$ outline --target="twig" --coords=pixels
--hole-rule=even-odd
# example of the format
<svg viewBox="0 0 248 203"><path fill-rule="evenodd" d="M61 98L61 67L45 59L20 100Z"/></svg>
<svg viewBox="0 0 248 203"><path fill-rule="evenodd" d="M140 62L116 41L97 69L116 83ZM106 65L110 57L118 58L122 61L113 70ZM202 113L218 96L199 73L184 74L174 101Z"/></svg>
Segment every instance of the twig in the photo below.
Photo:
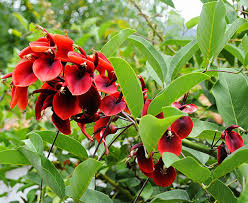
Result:
<svg viewBox="0 0 248 203"><path fill-rule="evenodd" d="M151 21L149 19L146 14L144 14L142 10L139 6L135 1L136 0L130 0L130 1L140 13L140 15L142 15L146 21L148 25L153 31L156 36L161 40L159 41L163 41L163 37L159 34L155 27L153 26Z"/></svg>
<svg viewBox="0 0 248 203"><path fill-rule="evenodd" d="M133 202L134 203L135 203L139 200L138 199L140 196L145 187L149 180L149 177L148 177L142 186L142 187L138 194Z"/></svg>
<svg viewBox="0 0 248 203"><path fill-rule="evenodd" d="M47 158L48 159L51 153L57 138L59 134L59 130L58 130L54 139L48 153ZM40 198L39 203L41 203L42 199L42 193L43 179L41 179L40 186Z"/></svg>
<svg viewBox="0 0 248 203"><path fill-rule="evenodd" d="M133 123L129 124L131 125L125 126L124 130L121 131L112 141L108 146L107 148L110 148L112 145L120 136L121 135L130 127L134 124ZM98 158L98 161L100 161L106 152L106 149L105 149L101 156Z"/></svg>

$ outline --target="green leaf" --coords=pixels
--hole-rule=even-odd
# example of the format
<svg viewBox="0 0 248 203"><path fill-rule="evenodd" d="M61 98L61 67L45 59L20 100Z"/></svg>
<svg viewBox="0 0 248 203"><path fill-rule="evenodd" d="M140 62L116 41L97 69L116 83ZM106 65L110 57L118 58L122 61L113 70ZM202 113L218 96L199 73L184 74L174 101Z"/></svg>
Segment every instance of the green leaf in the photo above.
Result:
<svg viewBox="0 0 248 203"><path fill-rule="evenodd" d="M19 13L15 13L17 12L13 13L13 14L18 20L25 29L28 30L28 21Z"/></svg>
<svg viewBox="0 0 248 203"><path fill-rule="evenodd" d="M164 108L163 106L162 111L165 117L167 117L179 115L181 116L182 115L187 116L188 114L174 107L168 106L165 107Z"/></svg>
<svg viewBox="0 0 248 203"><path fill-rule="evenodd" d="M200 165L196 160L191 157L187 157L182 159L177 158L173 155L171 154L173 153L164 153L163 154L162 158L164 163L166 163L166 165L170 165L174 167L179 171L189 178L196 182L201 183L202 183L207 180L210 176L211 174L209 169Z"/></svg>
<svg viewBox="0 0 248 203"><path fill-rule="evenodd" d="M219 80L214 86L212 90L214 97L215 97L218 111L220 114L226 125L227 126L232 125L234 124L239 125L245 129L248 128L247 116L248 112L248 107L247 103L248 99L248 80L247 76L242 73L237 74L219 73Z"/></svg>
<svg viewBox="0 0 248 203"><path fill-rule="evenodd" d="M146 68L148 73L148 77L149 76L161 87L163 87L163 83L162 82L156 73L151 65L147 62L146 63Z"/></svg>
<svg viewBox="0 0 248 203"><path fill-rule="evenodd" d="M161 47L168 45L172 45L183 46L187 45L188 43L192 41L193 40L183 39L168 39L164 41L160 46Z"/></svg>
<svg viewBox="0 0 248 203"><path fill-rule="evenodd" d="M128 36L132 34L137 31L131 29L123 29L117 34L112 37L103 47L101 51L106 57L108 57L112 56L115 51L116 53L116 51L121 45L128 37Z"/></svg>
<svg viewBox="0 0 248 203"><path fill-rule="evenodd" d="M195 17L191 19L187 22L186 21L185 25L187 28L188 29L189 29L193 27L199 23L199 21L200 17L198 16L196 17Z"/></svg>
<svg viewBox="0 0 248 203"><path fill-rule="evenodd" d="M175 8L174 4L172 0L159 0L162 2L173 8Z"/></svg>
<svg viewBox="0 0 248 203"><path fill-rule="evenodd" d="M71 184L71 193L74 200L79 200L82 196L86 190L92 178L97 171L101 166L102 164L98 161L94 159L89 159L79 164L75 169L72 175Z"/></svg>
<svg viewBox="0 0 248 203"><path fill-rule="evenodd" d="M200 162L204 165L205 165L205 164L208 160L209 159L209 155L199 151L183 146L182 147L182 151L183 153L186 157L191 156L193 158L194 158Z"/></svg>
<svg viewBox="0 0 248 203"><path fill-rule="evenodd" d="M80 201L87 203L113 203L113 202L108 196L101 192L95 190L89 189L87 189L84 194L80 199Z"/></svg>
<svg viewBox="0 0 248 203"><path fill-rule="evenodd" d="M81 159L79 160L84 160L89 157L88 156L87 152L81 144L81 143L74 139L69 136L63 134L59 134L56 140L55 145L57 147L67 151L75 155ZM33 131L36 133L40 135L43 140L51 144L52 144L53 141L56 135L56 132L50 131Z"/></svg>
<svg viewBox="0 0 248 203"><path fill-rule="evenodd" d="M120 58L111 58L109 59L113 66L117 77L118 83L120 84L121 90L127 103L127 105L133 116L138 117L140 116L143 106L143 95L139 81L134 71L130 65L124 60Z"/></svg>
<svg viewBox="0 0 248 203"><path fill-rule="evenodd" d="M184 190L179 189L175 189L173 190L161 193L155 196L153 200L150 202L155 203L165 203L169 202L173 203L178 202L190 202L190 199L188 193Z"/></svg>
<svg viewBox="0 0 248 203"><path fill-rule="evenodd" d="M6 150L0 151L0 164L8 164L25 165L29 165L30 163L26 158L20 151L14 149L12 150Z"/></svg>
<svg viewBox="0 0 248 203"><path fill-rule="evenodd" d="M242 51L243 50L241 50L237 47L231 44L226 44L224 48L226 50L239 60L239 61L243 63L244 61L245 56L244 55Z"/></svg>
<svg viewBox="0 0 248 203"><path fill-rule="evenodd" d="M213 172L213 178L216 179L217 179L225 175L230 172L243 163L248 161L248 151L247 147L248 147L247 145L237 150L231 154L217 167L216 168Z"/></svg>
<svg viewBox="0 0 248 203"><path fill-rule="evenodd" d="M98 20L100 20L100 17L91 17L93 18L88 18L84 21L82 25L82 29L84 30L88 28L93 25L95 25Z"/></svg>
<svg viewBox="0 0 248 203"><path fill-rule="evenodd" d="M175 162L181 159L176 155L173 153L168 152L164 152L162 156L163 162L166 168L168 168Z"/></svg>
<svg viewBox="0 0 248 203"><path fill-rule="evenodd" d="M182 116L179 115L167 117L163 119L159 119L151 115L147 115L143 117L142 117L140 121L139 127L141 139L149 155L155 147L159 140L165 132L170 125L176 120Z"/></svg>
<svg viewBox="0 0 248 203"><path fill-rule="evenodd" d="M140 50L140 51L145 57L156 73L162 82L164 82L164 79L167 74L167 67L163 57L154 47L152 44L143 38L138 36L132 35L127 38Z"/></svg>
<svg viewBox="0 0 248 203"><path fill-rule="evenodd" d="M199 48L199 47L196 40L193 40L177 52L173 57L170 64L170 68L169 71L172 78L175 78L179 72L189 59L191 59L194 54ZM170 79L169 77L168 79Z"/></svg>
<svg viewBox="0 0 248 203"><path fill-rule="evenodd" d="M42 154L44 149L43 144L42 137L41 139L40 135L34 132L29 133L30 135L30 139L26 140L25 139L25 143L27 147L30 151L37 152L41 154Z"/></svg>
<svg viewBox="0 0 248 203"><path fill-rule="evenodd" d="M220 203L235 203L237 202L237 198L234 195L231 189L227 187L224 183L219 180L216 180L208 186L207 191Z"/></svg>
<svg viewBox="0 0 248 203"><path fill-rule="evenodd" d="M218 47L214 56L214 57L218 55L225 46L227 43L239 28L240 28L245 24L247 23L247 20L240 18L239 18L235 20L228 28L224 35L223 41L220 43Z"/></svg>
<svg viewBox="0 0 248 203"><path fill-rule="evenodd" d="M148 113L154 115L156 115L161 112L163 106L169 106L193 87L204 80L209 78L210 77L205 74L199 73L191 73L180 77L175 80L160 94L152 101L148 109Z"/></svg>
<svg viewBox="0 0 248 203"><path fill-rule="evenodd" d="M111 20L106 22L105 22L101 24L98 30L98 36L99 38L103 37L106 30L113 24L115 23Z"/></svg>
<svg viewBox="0 0 248 203"><path fill-rule="evenodd" d="M226 27L226 23L225 19L226 11L225 6L222 0L220 0L216 2L211 2L204 4L201 13L198 27L197 28L197 38L200 49L202 52L207 62L216 54L217 50L217 49L222 42L224 38L225 29Z"/></svg>
<svg viewBox="0 0 248 203"><path fill-rule="evenodd" d="M238 203L241 203L248 202L248 184L246 180L246 184L243 190L242 191L242 192L239 197L238 199Z"/></svg>
<svg viewBox="0 0 248 203"><path fill-rule="evenodd" d="M37 170L38 174L42 177L45 182L61 199L63 199L65 195L65 185L63 179L60 174L52 163L46 158L42 155L36 152L31 151L24 147L21 147L20 150L29 161L33 167Z"/></svg>
<svg viewBox="0 0 248 203"><path fill-rule="evenodd" d="M244 52L247 53L248 51L248 37L246 33L241 42L241 46Z"/></svg>
<svg viewBox="0 0 248 203"><path fill-rule="evenodd" d="M87 40L93 35L88 33L86 34L85 34L76 40L76 44L80 46L84 46L84 45L87 41Z"/></svg>

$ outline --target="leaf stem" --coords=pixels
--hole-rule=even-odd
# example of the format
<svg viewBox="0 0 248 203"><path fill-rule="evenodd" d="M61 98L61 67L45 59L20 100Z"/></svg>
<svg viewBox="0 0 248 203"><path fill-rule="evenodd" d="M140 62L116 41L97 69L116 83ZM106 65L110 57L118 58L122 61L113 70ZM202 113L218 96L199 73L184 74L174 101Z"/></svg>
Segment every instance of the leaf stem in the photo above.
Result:
<svg viewBox="0 0 248 203"><path fill-rule="evenodd" d="M133 202L134 203L135 203L139 200L138 199L143 191L149 180L149 177L148 177L142 186L138 194Z"/></svg>

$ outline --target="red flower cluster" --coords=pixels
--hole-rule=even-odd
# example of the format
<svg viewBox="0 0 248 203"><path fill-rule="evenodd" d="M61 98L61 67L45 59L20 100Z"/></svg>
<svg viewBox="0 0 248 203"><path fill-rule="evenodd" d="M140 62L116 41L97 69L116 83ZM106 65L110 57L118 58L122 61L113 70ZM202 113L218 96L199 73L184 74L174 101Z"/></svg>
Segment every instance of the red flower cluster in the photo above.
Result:
<svg viewBox="0 0 248 203"><path fill-rule="evenodd" d="M221 138L226 142L222 142L217 148L217 158L218 164L222 163L223 160L231 153L243 146L244 146L244 142L240 134L234 131L233 130L233 129L241 127L237 125L232 125L227 128L221 133Z"/></svg>
<svg viewBox="0 0 248 203"><path fill-rule="evenodd" d="M127 112L127 106L122 94L118 89L117 79L112 65L102 53L98 52L92 55L87 55L82 48L74 44L73 40L66 36L48 33L44 28L41 28L46 37L42 37L33 42L19 53L20 60L13 72L2 77L2 79L12 77L12 94L10 106L12 109L17 105L20 109L24 110L28 103L28 87L38 80L44 82L40 89L35 90L32 94L39 93L35 108L36 119L39 120L42 116L42 111L50 107L52 111L52 122L60 132L67 134L71 134L70 121L75 120L84 134L93 142L92 137L86 133L85 124L95 122L94 131L95 138L99 142L104 132L104 137L102 141L105 143L105 137L109 134L114 133L118 130L113 126L107 125L111 116L118 114L125 109ZM79 52L74 51L75 47Z"/></svg>
<svg viewBox="0 0 248 203"><path fill-rule="evenodd" d="M161 157L155 165L154 165L153 161L152 154L148 157L147 157L144 146L142 143L135 145L131 148L131 151L137 149L137 151L131 153L135 155L139 166L141 171L148 177L152 178L158 186L166 187L172 184L176 177L176 172L175 168L171 166L171 167L167 168L165 167ZM161 138L157 145L159 153L162 155L165 152L170 152L176 154L178 157L181 152L182 148L182 143L181 139L185 138L189 135L192 130L193 126L193 122L189 116L185 116L176 120L166 131ZM196 112L197 108L194 104L190 104L182 105L178 102L176 102L171 105L177 108L186 113L190 114ZM148 108L152 100L146 100L142 113L143 116L147 114ZM155 117L159 118L165 118L162 112Z"/></svg>

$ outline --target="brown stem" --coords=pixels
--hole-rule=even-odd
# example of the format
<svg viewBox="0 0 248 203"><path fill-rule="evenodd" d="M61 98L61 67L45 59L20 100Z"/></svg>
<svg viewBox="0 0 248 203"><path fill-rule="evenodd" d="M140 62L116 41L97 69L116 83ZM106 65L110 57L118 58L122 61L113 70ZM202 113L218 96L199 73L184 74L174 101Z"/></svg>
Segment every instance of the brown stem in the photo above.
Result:
<svg viewBox="0 0 248 203"><path fill-rule="evenodd" d="M145 187L149 180L149 177L148 177L142 186L142 187L137 196L133 202L134 203L135 203L139 200L138 199L140 196Z"/></svg>

